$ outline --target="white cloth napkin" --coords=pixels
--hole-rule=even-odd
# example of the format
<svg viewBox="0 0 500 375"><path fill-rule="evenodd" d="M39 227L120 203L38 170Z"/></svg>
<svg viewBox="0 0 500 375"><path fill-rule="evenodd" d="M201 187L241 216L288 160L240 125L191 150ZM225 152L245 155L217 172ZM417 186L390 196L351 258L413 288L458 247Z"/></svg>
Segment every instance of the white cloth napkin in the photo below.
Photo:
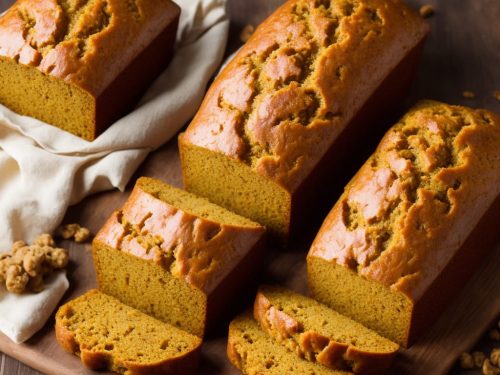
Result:
<svg viewBox="0 0 500 375"><path fill-rule="evenodd" d="M0 287L0 326L3 333L16 343L21 343L30 338L36 332L43 327L46 322L69 286L68 280L64 271L59 271L46 280L46 287L42 292L19 295L8 293L5 288Z"/></svg>
<svg viewBox="0 0 500 375"><path fill-rule="evenodd" d="M135 110L115 123L93 142L88 142L32 118L21 116L0 105L0 250L8 250L13 241L20 239L30 242L40 233L51 232L59 225L69 205L75 204L89 194L114 188L124 189L129 179L147 154L169 140L195 113L203 97L207 83L221 62L226 45L229 23L226 17L225 0L175 0L182 9L175 56L167 70L152 85ZM56 306L67 286L60 282L55 282L36 298L46 302L35 301L27 297L0 294L0 330L16 342L24 341L39 329ZM5 316L2 312L8 310L14 313ZM38 310L45 311L39 315Z"/></svg>

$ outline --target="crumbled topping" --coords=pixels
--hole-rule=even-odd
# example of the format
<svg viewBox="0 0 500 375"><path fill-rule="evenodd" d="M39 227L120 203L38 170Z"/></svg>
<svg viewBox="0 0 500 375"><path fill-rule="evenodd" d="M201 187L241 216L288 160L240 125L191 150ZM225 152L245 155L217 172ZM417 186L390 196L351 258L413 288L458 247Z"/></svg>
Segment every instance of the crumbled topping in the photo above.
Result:
<svg viewBox="0 0 500 375"><path fill-rule="evenodd" d="M69 261L68 252L64 249L55 247L55 242L50 234L43 234L36 238L32 245L28 245L23 241L16 241L12 246L11 251L0 255L0 283L5 285L7 290L12 293L21 294L26 291L38 292L43 290L45 278L52 274L54 270L65 268Z"/></svg>
<svg viewBox="0 0 500 375"><path fill-rule="evenodd" d="M486 359L483 364L482 367L482 371L484 375L499 375L500 373L500 368L492 364L489 359Z"/></svg>
<svg viewBox="0 0 500 375"><path fill-rule="evenodd" d="M475 93L471 91L466 90L465 92L464 90L462 94L464 98L469 99L474 99L475 97Z"/></svg>
<svg viewBox="0 0 500 375"><path fill-rule="evenodd" d="M255 27L253 25L247 24L242 30L240 34L240 40L244 43L246 43L250 37L254 32L255 31Z"/></svg>
<svg viewBox="0 0 500 375"><path fill-rule="evenodd" d="M65 239L74 239L78 243L82 243L87 241L91 237L91 233L89 229L83 227L76 223L72 223L74 224L69 224L63 225L56 230L56 235Z"/></svg>
<svg viewBox="0 0 500 375"><path fill-rule="evenodd" d="M435 13L435 10L433 6L428 4L424 4L426 5L421 6L419 10L420 15L424 18L428 18L429 17Z"/></svg>
<svg viewBox="0 0 500 375"><path fill-rule="evenodd" d="M472 357L470 353L465 352L461 354L459 358L459 364L462 369L473 369L474 367L474 362Z"/></svg>

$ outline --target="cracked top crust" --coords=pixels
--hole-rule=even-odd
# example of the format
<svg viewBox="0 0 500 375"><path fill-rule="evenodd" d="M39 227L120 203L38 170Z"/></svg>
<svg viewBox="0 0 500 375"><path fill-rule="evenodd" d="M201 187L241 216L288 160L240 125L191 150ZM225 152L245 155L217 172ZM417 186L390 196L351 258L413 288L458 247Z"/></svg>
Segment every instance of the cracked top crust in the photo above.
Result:
<svg viewBox="0 0 500 375"><path fill-rule="evenodd" d="M177 18L180 12L180 8L169 0L18 0L0 19L0 58L9 58L21 64L37 68L43 73L60 78L83 89L97 97L136 56L168 25Z"/></svg>
<svg viewBox="0 0 500 375"><path fill-rule="evenodd" d="M181 141L222 153L246 164L259 174L269 178L290 191L294 191L309 174L319 160L377 87L393 69L427 34L428 28L422 19L398 0L290 0L270 16L257 30L212 85L192 123L181 137Z"/></svg>
<svg viewBox="0 0 500 375"><path fill-rule="evenodd" d="M376 151L361 168L346 187L344 192L327 217L312 246L309 254L350 268L366 278L377 281L405 294L414 300L418 300L461 246L489 207L500 194L500 117L491 112L427 101L418 104L394 126L384 136Z"/></svg>
<svg viewBox="0 0 500 375"><path fill-rule="evenodd" d="M130 254L156 263L177 277L182 278L192 285L209 294L256 244L264 236L265 229L259 225L249 226L222 224L182 210L161 200L146 192L136 185L128 200L122 209L112 214L94 240Z"/></svg>

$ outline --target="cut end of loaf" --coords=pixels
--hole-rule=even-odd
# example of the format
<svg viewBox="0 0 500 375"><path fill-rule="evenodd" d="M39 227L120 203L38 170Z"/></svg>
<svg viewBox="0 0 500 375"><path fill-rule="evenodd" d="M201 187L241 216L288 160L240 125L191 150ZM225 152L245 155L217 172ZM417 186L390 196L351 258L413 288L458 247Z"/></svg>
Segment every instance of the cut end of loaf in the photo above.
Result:
<svg viewBox="0 0 500 375"><path fill-rule="evenodd" d="M200 290L191 286L183 280L176 277L166 270L153 263L113 248L95 239L93 245L93 257L99 288L104 292L118 299L122 302L158 319L200 337L204 336L206 320L207 296Z"/></svg>
<svg viewBox="0 0 500 375"><path fill-rule="evenodd" d="M219 205L248 218L265 226L271 234L284 242L289 232L291 209L291 195L284 189L272 181L256 173L248 166L222 154L184 142L182 134L179 138L179 144L184 184L187 190L195 194L202 196Z"/></svg>
<svg viewBox="0 0 500 375"><path fill-rule="evenodd" d="M341 314L347 316L393 341L407 348L413 309L413 303L406 295L388 288L376 282L365 279L346 267L310 255L307 257L308 279L309 287L314 298L335 310Z"/></svg>
<svg viewBox="0 0 500 375"><path fill-rule="evenodd" d="M82 296L68 303L60 308L56 315L56 338L63 348L81 357L82 362L88 367L95 370L102 369L108 369L121 374L126 373L155 373L174 374L178 366L184 366L188 370L192 368L196 361L201 342L200 338L185 332L170 325L162 323L153 318L119 302L119 301L96 290L91 290Z"/></svg>
<svg viewBox="0 0 500 375"><path fill-rule="evenodd" d="M0 103L22 115L33 117L71 133L86 140L91 141L95 139L96 115L96 103L94 98L84 90L64 81L43 73L38 70L15 62L0 56L0 79L2 86L0 93Z"/></svg>

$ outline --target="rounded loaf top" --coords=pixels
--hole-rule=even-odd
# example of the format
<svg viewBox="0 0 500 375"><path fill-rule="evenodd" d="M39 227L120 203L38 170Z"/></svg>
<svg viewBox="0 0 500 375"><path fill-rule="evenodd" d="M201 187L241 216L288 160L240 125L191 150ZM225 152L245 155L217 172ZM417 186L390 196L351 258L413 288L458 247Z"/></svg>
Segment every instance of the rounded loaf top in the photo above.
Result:
<svg viewBox="0 0 500 375"><path fill-rule="evenodd" d="M491 112L429 101L423 101L418 104L395 125L385 135L375 152L362 167L346 187L344 192L325 220L309 252L309 256L318 257L349 268L361 275L405 294L414 300L418 300L455 254L500 193L500 118Z"/></svg>
<svg viewBox="0 0 500 375"><path fill-rule="evenodd" d="M9 58L21 64L35 67L44 73L62 79L87 91L97 97L135 57L170 23L177 17L180 11L179 7L169 0L65 0L61 1L51 0L18 0L0 19L0 57Z"/></svg>
<svg viewBox="0 0 500 375"><path fill-rule="evenodd" d="M300 185L333 142L387 75L424 37L429 30L421 18L399 1L373 0L289 0L262 24L211 86L200 109L185 133L181 136L183 141L221 153L245 163L258 173L273 180L292 192Z"/></svg>
<svg viewBox="0 0 500 375"><path fill-rule="evenodd" d="M205 200L151 178L140 178L124 207L112 215L96 236L96 241L160 265L177 277L185 279L189 283L207 293L212 292L215 288L264 235L266 229L256 223L216 206Z"/></svg>

